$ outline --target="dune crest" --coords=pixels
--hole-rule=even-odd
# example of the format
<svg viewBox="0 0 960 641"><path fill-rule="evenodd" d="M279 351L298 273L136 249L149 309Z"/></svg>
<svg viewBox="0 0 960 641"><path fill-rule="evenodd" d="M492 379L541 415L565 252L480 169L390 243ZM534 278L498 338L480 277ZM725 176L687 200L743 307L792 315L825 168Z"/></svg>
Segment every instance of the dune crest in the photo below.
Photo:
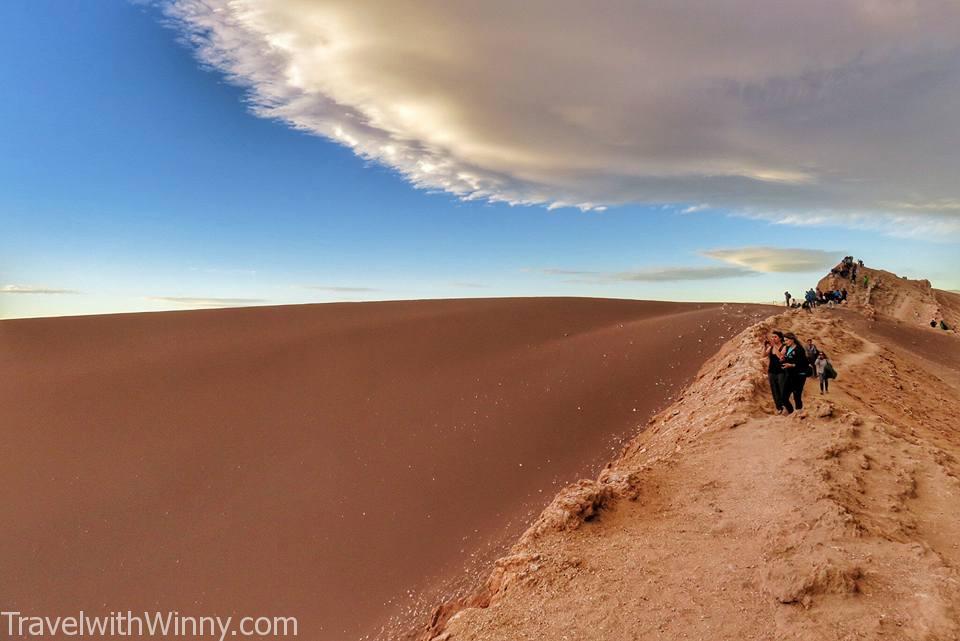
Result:
<svg viewBox="0 0 960 641"><path fill-rule="evenodd" d="M564 488L472 595L442 604L414 637L436 641L531 639L623 640L643 638L678 639L960 639L960 518L960 430L954 409L960 405L960 343L954 333L893 322L928 310L938 294L927 285L869 269L873 289L853 289L852 309L790 310L755 324L727 342L704 366L674 404L652 418L595 480L584 480ZM810 337L829 354L840 374L828 395L820 396L815 380L807 383L805 408L790 417L775 416L759 351L761 338L773 328L794 331L803 341Z"/></svg>

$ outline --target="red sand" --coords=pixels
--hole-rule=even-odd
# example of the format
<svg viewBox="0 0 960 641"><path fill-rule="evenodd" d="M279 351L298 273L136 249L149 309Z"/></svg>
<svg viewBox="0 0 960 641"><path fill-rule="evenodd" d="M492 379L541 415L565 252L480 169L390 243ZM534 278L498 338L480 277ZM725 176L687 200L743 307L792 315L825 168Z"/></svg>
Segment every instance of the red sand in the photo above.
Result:
<svg viewBox="0 0 960 641"><path fill-rule="evenodd" d="M694 376L701 364L735 333L772 312L772 308L585 299L492 299L319 305L0 321L0 419L6 446L0 481L5 526L0 532L0 601L6 609L51 616L128 610L177 610L185 614L290 615L300 619L300 636L320 641L374 635L393 616L408 614L416 593L435 604L431 587L455 585L472 559L488 559L527 524L562 484L591 472L611 455L616 439L628 435Z"/></svg>

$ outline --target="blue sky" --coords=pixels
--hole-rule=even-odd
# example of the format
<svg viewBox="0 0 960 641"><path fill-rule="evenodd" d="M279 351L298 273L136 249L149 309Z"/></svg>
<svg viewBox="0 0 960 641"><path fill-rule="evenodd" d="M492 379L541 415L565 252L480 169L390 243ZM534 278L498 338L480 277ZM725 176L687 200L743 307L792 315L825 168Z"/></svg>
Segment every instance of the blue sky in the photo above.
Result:
<svg viewBox="0 0 960 641"><path fill-rule="evenodd" d="M162 18L159 8L119 2L34 1L0 3L0 79L7 93L0 105L0 222L0 318L174 309L239 304L273 304L432 297L569 295L686 300L774 301L786 287L796 292L814 283L821 268L776 273L752 266L736 277L717 278L713 271L733 264L700 254L707 249L757 247L835 251L864 257L867 263L914 277L930 278L936 286L959 290L957 239L900 228L901 237L890 235L890 227L818 215L816 225L785 224L782 219L720 205L682 214L699 199L664 206L616 203L601 211L463 200L440 189L415 188L401 171L358 156L353 150L280 121L251 114L245 89L226 81L220 70L205 68ZM701 268L706 277L671 279L672 268Z"/></svg>

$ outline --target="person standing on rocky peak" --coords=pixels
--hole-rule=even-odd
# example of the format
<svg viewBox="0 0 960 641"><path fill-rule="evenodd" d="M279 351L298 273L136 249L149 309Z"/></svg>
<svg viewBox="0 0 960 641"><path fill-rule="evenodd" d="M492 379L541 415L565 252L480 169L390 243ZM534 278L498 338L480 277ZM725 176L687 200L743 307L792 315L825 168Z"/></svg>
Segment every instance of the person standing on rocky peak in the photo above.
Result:
<svg viewBox="0 0 960 641"><path fill-rule="evenodd" d="M786 307L790 307L790 302L792 297L789 291L785 291L784 294Z"/></svg>

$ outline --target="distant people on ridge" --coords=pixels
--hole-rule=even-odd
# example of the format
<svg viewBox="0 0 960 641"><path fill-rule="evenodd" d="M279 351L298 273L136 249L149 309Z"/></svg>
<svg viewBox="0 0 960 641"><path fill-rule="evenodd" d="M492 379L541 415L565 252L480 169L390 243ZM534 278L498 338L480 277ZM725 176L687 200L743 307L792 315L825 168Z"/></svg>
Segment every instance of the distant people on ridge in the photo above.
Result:
<svg viewBox="0 0 960 641"><path fill-rule="evenodd" d="M786 307L790 307L791 305L791 300L792 296L789 291L785 291L784 294Z"/></svg>

